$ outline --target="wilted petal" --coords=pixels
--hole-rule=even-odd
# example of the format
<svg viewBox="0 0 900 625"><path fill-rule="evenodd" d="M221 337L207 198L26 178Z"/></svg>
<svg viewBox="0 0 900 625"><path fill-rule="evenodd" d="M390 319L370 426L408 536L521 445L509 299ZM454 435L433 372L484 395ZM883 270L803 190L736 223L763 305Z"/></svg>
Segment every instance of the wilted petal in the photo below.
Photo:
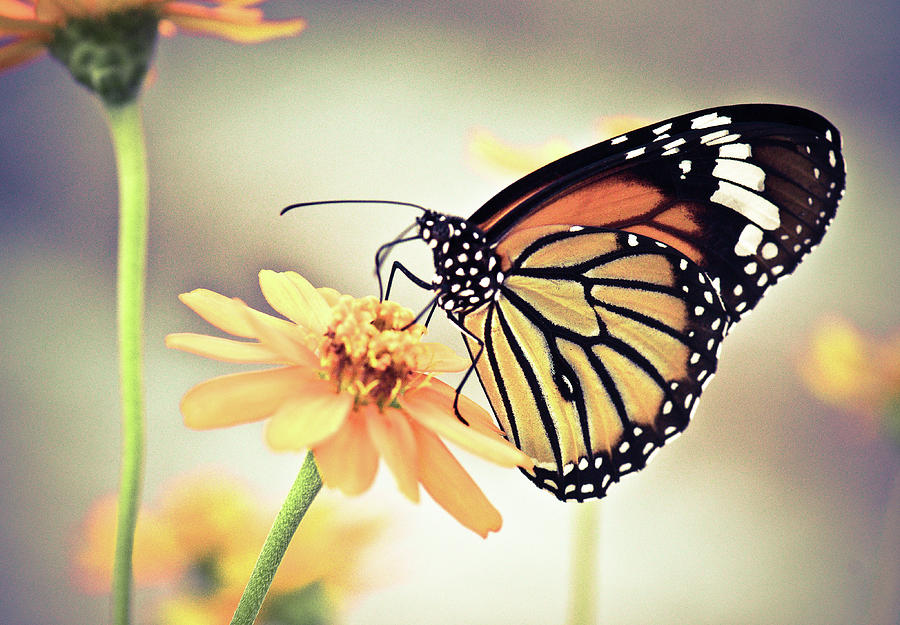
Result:
<svg viewBox="0 0 900 625"><path fill-rule="evenodd" d="M369 488L374 480L378 464L378 454L369 436L366 425L358 413L352 411L338 432L315 447L313 452L325 485L338 489L349 495L360 494Z"/></svg>
<svg viewBox="0 0 900 625"><path fill-rule="evenodd" d="M353 403L353 397L347 393L338 393L330 382L321 379L318 390L313 389L314 383L304 389L304 396L286 401L274 414L266 427L266 440L271 448L278 451L307 449L319 443L336 432L345 421Z"/></svg>
<svg viewBox="0 0 900 625"><path fill-rule="evenodd" d="M257 342L247 342L193 333L174 333L165 336L165 343L167 347L222 361L244 363L255 363L288 364L278 353ZM293 364L302 364L313 367L317 361L311 352L308 362Z"/></svg>
<svg viewBox="0 0 900 625"><path fill-rule="evenodd" d="M415 439L408 419L401 411L389 409L383 413L375 407L369 406L363 413L373 443L394 476L399 490L412 501L418 502L419 498L417 468L418 460Z"/></svg>
<svg viewBox="0 0 900 625"><path fill-rule="evenodd" d="M293 271L279 272L263 269L259 274L260 287L268 303L278 312L294 322L308 329L315 335L323 335L332 316L329 305L318 291L303 277Z"/></svg>
<svg viewBox="0 0 900 625"><path fill-rule="evenodd" d="M273 369L224 375L198 384L187 392L180 403L185 425L194 429L211 429L262 420L274 414L285 401L304 395L318 379L312 371L302 367L282 367Z"/></svg>
<svg viewBox="0 0 900 625"><path fill-rule="evenodd" d="M490 531L499 531L503 520L498 511L487 499L481 490L446 447L434 434L421 427L413 427L414 433L421 458L419 476L421 483L434 500L462 524L485 538Z"/></svg>

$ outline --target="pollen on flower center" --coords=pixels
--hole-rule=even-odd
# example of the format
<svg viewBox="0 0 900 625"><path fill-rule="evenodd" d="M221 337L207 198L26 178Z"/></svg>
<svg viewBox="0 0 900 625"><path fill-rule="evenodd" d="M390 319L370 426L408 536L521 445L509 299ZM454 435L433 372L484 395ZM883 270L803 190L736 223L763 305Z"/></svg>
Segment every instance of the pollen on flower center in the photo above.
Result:
<svg viewBox="0 0 900 625"><path fill-rule="evenodd" d="M356 405L374 403L382 408L394 402L408 387L426 348L419 342L426 329L420 325L410 325L414 318L412 311L392 302L381 301L371 296L359 299L343 295L332 309L333 317L326 331L319 350L321 364L327 377L336 382L339 391L347 391L354 395Z"/></svg>

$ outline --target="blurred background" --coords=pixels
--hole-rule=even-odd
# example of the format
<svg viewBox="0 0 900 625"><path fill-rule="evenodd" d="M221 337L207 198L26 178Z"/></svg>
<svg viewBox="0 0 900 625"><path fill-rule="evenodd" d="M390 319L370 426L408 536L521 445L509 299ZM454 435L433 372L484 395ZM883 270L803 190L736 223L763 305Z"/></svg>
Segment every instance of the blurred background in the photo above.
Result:
<svg viewBox="0 0 900 625"><path fill-rule="evenodd" d="M416 212L392 206L330 206L277 214L288 203L321 199L380 198L414 202L465 216L519 175L492 169L472 155L472 134L483 129L515 147L564 140L576 148L598 141L597 121L609 115L633 115L654 120L729 102L779 102L809 107L830 119L843 133L848 176L846 197L823 244L732 333L691 427L646 470L614 487L601 503L598 595L601 623L861 624L870 612L886 535L900 535L889 514L891 488L900 467L897 446L851 412L827 406L810 395L799 373L813 324L826 313L847 319L878 341L899 327L900 87L900 7L894 2L542 2L328 2L266 2L268 17L304 16L308 29L295 38L250 47L186 35L159 41L155 81L143 98L149 157L151 201L146 345L147 443L145 498L152 502L170 479L201 467L218 467L242 480L275 511L295 478L303 456L267 451L258 424L201 433L183 427L177 402L194 383L238 368L164 349L168 332L212 330L175 299L178 293L203 286L266 309L256 281L259 269L296 270L313 282L357 295L377 293L372 260L375 249L410 224ZM113 156L99 105L56 62L46 58L0 76L0 623L98 623L107 620L107 599L73 586L72 556L77 528L94 501L118 487L119 438L114 296L117 205ZM458 453L505 519L503 530L483 541L454 522L427 498L417 507L404 500L385 471L356 505L387 515L389 528L370 589L348 604L342 619L349 624L545 624L565 621L569 589L573 510L511 473ZM420 275L431 275L425 246L409 245L396 255ZM437 316L430 335L463 350L457 331ZM413 288L399 287L395 298L417 310L428 298Z"/></svg>

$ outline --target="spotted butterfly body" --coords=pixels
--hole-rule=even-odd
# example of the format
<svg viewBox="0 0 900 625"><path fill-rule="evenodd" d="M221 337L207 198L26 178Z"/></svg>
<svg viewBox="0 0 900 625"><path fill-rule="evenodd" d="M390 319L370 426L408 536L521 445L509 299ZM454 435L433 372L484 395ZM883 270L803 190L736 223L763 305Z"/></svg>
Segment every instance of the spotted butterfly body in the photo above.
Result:
<svg viewBox="0 0 900 625"><path fill-rule="evenodd" d="M821 240L845 187L839 132L821 116L800 108L776 105L740 105L705 110L664 121L597 144L551 163L504 189L467 219L426 211L417 221L419 236L434 250L436 303L462 328L480 380L500 424L509 439L536 461L530 479L562 500L600 497L624 475L642 469L654 452L687 426L702 392L714 374L722 341L729 327L754 306L771 283L792 272L802 257Z"/></svg>

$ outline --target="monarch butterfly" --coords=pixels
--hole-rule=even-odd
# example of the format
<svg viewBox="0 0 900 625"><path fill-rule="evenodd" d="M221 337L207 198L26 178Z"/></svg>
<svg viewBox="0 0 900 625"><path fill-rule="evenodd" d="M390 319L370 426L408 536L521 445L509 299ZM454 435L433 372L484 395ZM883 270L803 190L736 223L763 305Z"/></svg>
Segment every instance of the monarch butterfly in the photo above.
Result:
<svg viewBox="0 0 900 625"><path fill-rule="evenodd" d="M563 500L603 497L611 483L644 467L653 454L688 425L701 394L714 374L722 340L731 325L752 309L769 286L789 273L822 238L843 194L845 174L838 130L815 112L784 105L748 104L707 109L666 120L583 149L543 167L505 188L467 219L422 209L412 237L400 237L380 248L375 263L380 271L383 252L399 242L421 239L433 250L435 277L427 283L395 261L390 275L398 268L415 283L436 293L434 300L462 330L473 364L499 423L511 441L535 460L534 472L525 475Z"/></svg>

